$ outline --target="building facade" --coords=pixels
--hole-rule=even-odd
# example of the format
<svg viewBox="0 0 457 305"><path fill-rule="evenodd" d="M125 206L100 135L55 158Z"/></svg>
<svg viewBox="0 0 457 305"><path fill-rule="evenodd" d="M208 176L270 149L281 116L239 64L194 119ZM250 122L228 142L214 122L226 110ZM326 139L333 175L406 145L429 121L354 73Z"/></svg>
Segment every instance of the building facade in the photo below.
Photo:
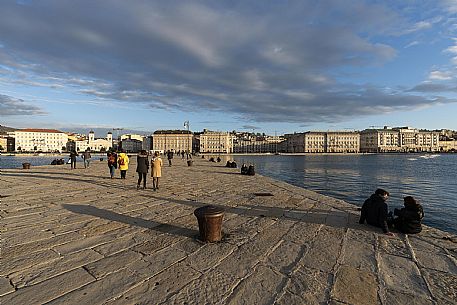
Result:
<svg viewBox="0 0 457 305"><path fill-rule="evenodd" d="M64 151L69 137L65 133L58 130L50 129L22 129L7 133L15 139L14 144L15 145L14 150L16 151L39 152L59 152Z"/></svg>
<svg viewBox="0 0 457 305"><path fill-rule="evenodd" d="M439 143L440 149L440 151L445 152L457 152L457 140L453 139L449 139L442 141L441 139Z"/></svg>
<svg viewBox="0 0 457 305"><path fill-rule="evenodd" d="M78 135L72 134L68 135L68 142L66 146L68 151L75 150L78 152L86 151L88 149L92 151L102 152L110 150L113 146L113 142L112 133L108 131L106 138L95 138L95 133L92 131L90 131L87 137L83 135Z"/></svg>
<svg viewBox="0 0 457 305"><path fill-rule="evenodd" d="M199 151L202 153L233 153L233 144L234 136L228 132L210 131L205 129L201 135L200 133L199 139L200 143L200 147Z"/></svg>
<svg viewBox="0 0 457 305"><path fill-rule="evenodd" d="M1 152L6 151L7 151L7 146L8 142L7 137L4 137L0 136L0 150Z"/></svg>
<svg viewBox="0 0 457 305"><path fill-rule="evenodd" d="M280 152L281 148L281 143L284 139L279 136L254 136L248 138L244 137L242 138L238 138L233 141L233 153L275 153Z"/></svg>
<svg viewBox="0 0 457 305"><path fill-rule="evenodd" d="M136 153L143 149L143 142L139 140L135 139L128 139L128 138L121 141L121 149L128 153Z"/></svg>
<svg viewBox="0 0 457 305"><path fill-rule="evenodd" d="M185 130L158 130L153 133L152 145L152 149L156 151L163 151L165 152L169 150L178 151L183 151L192 152L192 146L193 136L192 132Z"/></svg>
<svg viewBox="0 0 457 305"><path fill-rule="evenodd" d="M312 131L292 134L285 134L286 141L280 145L287 153L358 153L360 150L360 136L357 132L345 131L330 131L326 132Z"/></svg>
<svg viewBox="0 0 457 305"><path fill-rule="evenodd" d="M440 133L435 131L426 131L408 127L397 127L393 128L385 127L382 129L369 129L363 130L360 134L360 138L361 152L373 153L380 152L432 152L439 151L440 149L439 141Z"/></svg>

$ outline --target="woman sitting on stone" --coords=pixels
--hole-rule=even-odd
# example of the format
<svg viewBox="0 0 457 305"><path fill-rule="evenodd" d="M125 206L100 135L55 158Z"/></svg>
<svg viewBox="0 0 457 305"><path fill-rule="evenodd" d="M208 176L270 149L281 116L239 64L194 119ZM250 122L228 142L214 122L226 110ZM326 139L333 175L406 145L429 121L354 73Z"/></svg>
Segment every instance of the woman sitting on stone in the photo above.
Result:
<svg viewBox="0 0 457 305"><path fill-rule="evenodd" d="M423 208L412 196L404 197L404 208L394 210L394 215L399 217L394 218L394 225L396 229L403 233L408 234L415 234L421 232L421 221L424 216Z"/></svg>

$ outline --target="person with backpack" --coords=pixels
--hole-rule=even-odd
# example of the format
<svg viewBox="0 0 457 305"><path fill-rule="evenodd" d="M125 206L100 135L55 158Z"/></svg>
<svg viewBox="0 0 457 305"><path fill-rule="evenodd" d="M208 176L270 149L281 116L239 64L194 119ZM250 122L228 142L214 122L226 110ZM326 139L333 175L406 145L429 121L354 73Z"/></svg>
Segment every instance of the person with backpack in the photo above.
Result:
<svg viewBox="0 0 457 305"><path fill-rule="evenodd" d="M129 162L129 158L125 152L126 151L122 149L121 152L118 157L118 162L121 175L121 179L126 179L126 173L128 169Z"/></svg>
<svg viewBox="0 0 457 305"><path fill-rule="evenodd" d="M117 167L117 155L114 151L110 151L109 153L108 151L107 158L108 166L110 171L110 175L111 179L113 179L115 174L115 170Z"/></svg>
<svg viewBox="0 0 457 305"><path fill-rule="evenodd" d="M424 214L422 206L411 196L405 196L404 199L404 208L394 210L394 215L399 217L394 218L394 227L401 232L407 234L415 234L420 233L422 229L421 224Z"/></svg>

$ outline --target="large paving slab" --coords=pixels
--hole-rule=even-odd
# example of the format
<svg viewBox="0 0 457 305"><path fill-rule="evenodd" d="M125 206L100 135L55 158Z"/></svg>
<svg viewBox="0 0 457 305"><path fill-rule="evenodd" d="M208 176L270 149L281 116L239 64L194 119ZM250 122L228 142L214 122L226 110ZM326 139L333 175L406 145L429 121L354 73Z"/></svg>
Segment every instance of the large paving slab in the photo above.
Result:
<svg viewBox="0 0 457 305"><path fill-rule="evenodd" d="M225 168L223 163L214 163L197 157L189 168L185 160L175 159L172 167L165 166L159 191L152 191L150 181L146 190L136 190L135 156L125 179L110 179L106 162L93 161L90 168L71 170L68 165L33 167L29 170L17 169L0 170L0 304L265 304L457 304L457 237L427 226L419 235L396 234L389 238L378 229L358 224L358 208L342 201L262 176L241 176L238 169ZM207 245L198 240L198 225L192 211L206 204L224 207L223 241Z"/></svg>

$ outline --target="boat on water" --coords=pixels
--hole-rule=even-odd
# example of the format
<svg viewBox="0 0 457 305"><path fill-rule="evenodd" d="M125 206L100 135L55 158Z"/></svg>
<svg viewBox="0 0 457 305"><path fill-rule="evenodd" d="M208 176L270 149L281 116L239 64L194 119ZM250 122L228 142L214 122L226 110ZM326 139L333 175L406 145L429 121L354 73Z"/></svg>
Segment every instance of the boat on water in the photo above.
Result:
<svg viewBox="0 0 457 305"><path fill-rule="evenodd" d="M431 159L441 156L438 154L430 154L428 155L421 155L420 158L427 159Z"/></svg>

